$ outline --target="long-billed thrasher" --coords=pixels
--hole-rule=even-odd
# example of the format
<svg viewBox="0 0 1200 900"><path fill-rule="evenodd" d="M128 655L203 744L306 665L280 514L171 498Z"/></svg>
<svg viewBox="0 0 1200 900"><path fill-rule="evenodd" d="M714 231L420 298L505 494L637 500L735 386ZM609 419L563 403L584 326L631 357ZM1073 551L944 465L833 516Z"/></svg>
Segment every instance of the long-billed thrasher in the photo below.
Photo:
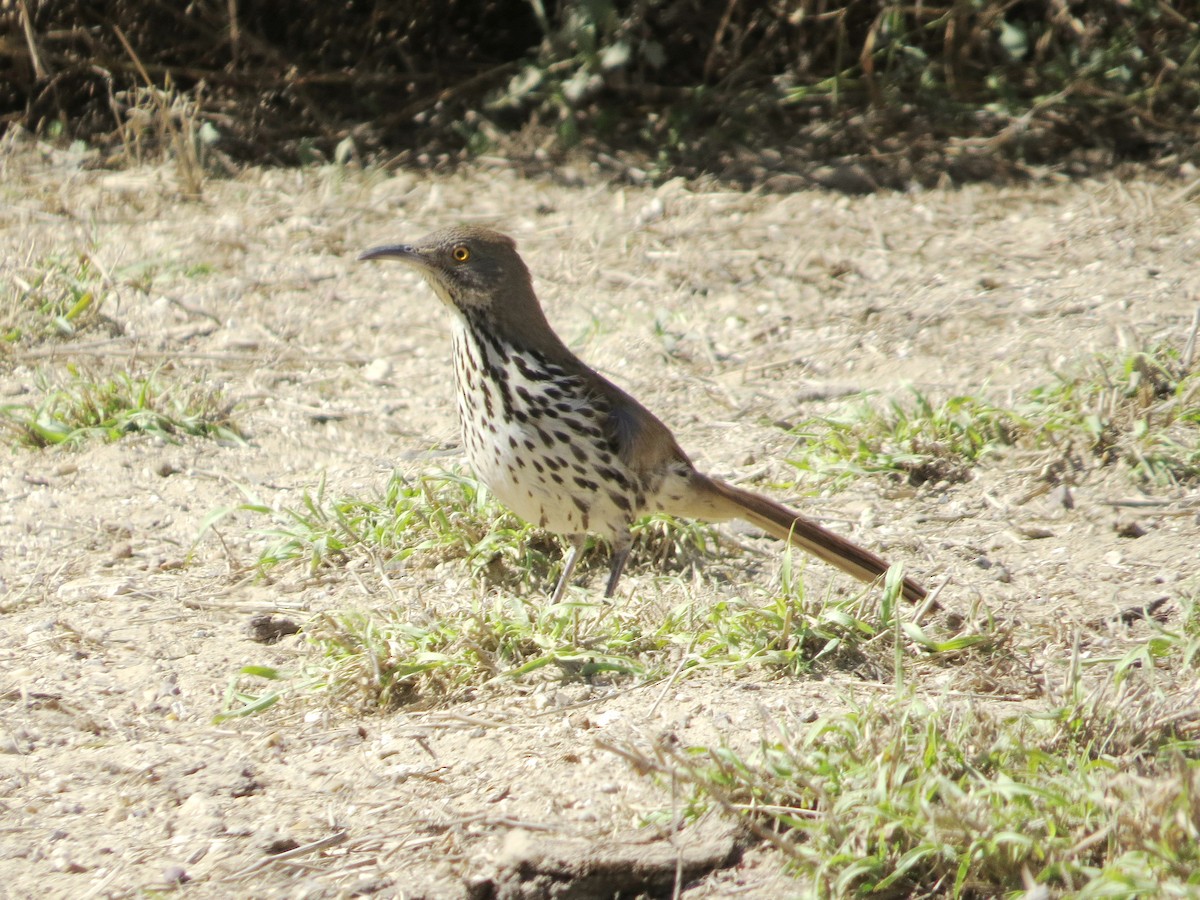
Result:
<svg viewBox="0 0 1200 900"><path fill-rule="evenodd" d="M776 502L698 472L666 426L634 398L579 360L552 330L534 293L530 275L510 237L468 224L439 231L410 244L380 246L364 252L359 259L396 258L419 271L451 313L457 402L466 454L475 473L499 499L522 518L567 537L572 545L553 595L555 602L562 596L588 532L600 535L612 545L612 556L606 596L613 595L631 548L631 523L643 514L658 512L716 522L739 517L868 583L881 577L889 566L882 558ZM927 593L918 582L905 577L902 591L908 600L922 599Z"/></svg>

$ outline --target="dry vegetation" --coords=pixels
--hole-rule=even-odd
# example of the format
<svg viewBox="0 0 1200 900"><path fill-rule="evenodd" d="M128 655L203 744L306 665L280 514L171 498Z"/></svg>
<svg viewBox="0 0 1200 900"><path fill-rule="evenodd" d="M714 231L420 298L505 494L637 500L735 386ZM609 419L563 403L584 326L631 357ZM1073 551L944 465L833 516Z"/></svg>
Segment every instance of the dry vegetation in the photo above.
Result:
<svg viewBox="0 0 1200 900"><path fill-rule="evenodd" d="M819 184L846 191L1022 177L1049 167L1087 175L1133 160L1172 172L1197 158L1200 40L1195 1L1130 0L1119 3L1018 3L1002 0L949 4L903 4L866 0L801 0L785 3L742 3L723 0L444 0L360 0L339 4L196 0L181 6L149 0L9 0L0 10L0 118L42 136L81 139L103 149L108 165L121 164L167 146L229 168L227 160L299 163L357 158L442 169L501 148L506 157L543 172L574 151L633 183L716 173L727 182L790 191ZM189 122L200 118L206 127L188 135Z"/></svg>
<svg viewBox="0 0 1200 900"><path fill-rule="evenodd" d="M1087 894L1192 889L1197 860L1198 475L1200 468L1195 186L1144 178L847 197L808 191L778 197L674 180L657 188L603 185L584 167L529 181L495 159L445 178L334 165L199 178L187 159L111 172L88 170L86 152L8 140L0 157L0 705L1 893L120 897L186 888L190 895L508 897L647 895L995 894L1035 885ZM648 521L619 600L602 603L598 560L560 607L545 601L560 558L553 541L502 512L460 469L444 318L426 288L400 269L355 264L358 249L462 220L498 223L518 237L551 318L572 346L660 413L703 467L792 500L941 588L937 607L909 608L745 531Z"/></svg>

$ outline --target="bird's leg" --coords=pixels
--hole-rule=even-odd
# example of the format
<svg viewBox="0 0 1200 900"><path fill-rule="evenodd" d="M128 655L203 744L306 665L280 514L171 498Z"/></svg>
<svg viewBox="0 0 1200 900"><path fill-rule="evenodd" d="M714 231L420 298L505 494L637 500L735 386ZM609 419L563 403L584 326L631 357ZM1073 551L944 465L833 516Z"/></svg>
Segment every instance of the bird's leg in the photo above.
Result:
<svg viewBox="0 0 1200 900"><path fill-rule="evenodd" d="M612 597L615 592L632 547L632 536L627 532L623 535L619 535L613 539L613 543L610 564L610 573L605 593L606 598Z"/></svg>
<svg viewBox="0 0 1200 900"><path fill-rule="evenodd" d="M560 601L564 593L568 582L572 575L578 561L579 556L586 539L586 534L577 534L570 536L571 545L564 562L562 571L551 598L551 603L556 604Z"/></svg>

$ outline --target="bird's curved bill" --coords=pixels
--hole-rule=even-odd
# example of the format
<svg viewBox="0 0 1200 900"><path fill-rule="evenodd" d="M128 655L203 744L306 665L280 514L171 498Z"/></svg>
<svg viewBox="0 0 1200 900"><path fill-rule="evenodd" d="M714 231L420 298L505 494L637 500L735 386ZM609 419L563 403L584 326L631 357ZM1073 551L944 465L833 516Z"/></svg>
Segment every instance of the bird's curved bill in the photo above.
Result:
<svg viewBox="0 0 1200 900"><path fill-rule="evenodd" d="M394 258L410 262L421 262L421 255L410 245L397 244L376 247L366 250L358 256L358 260L371 260L385 258Z"/></svg>

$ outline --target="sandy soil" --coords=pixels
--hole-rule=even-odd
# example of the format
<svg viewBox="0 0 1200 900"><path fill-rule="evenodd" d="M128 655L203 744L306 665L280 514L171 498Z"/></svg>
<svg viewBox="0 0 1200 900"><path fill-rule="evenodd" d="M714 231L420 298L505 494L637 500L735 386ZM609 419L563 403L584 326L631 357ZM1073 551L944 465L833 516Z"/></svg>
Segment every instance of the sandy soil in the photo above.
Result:
<svg viewBox="0 0 1200 900"><path fill-rule="evenodd" d="M1093 181L866 196L741 194L677 181L655 189L600 185L584 167L531 183L496 160L453 178L340 170L248 171L236 180L208 182L201 202L180 201L171 167L87 172L70 153L18 146L0 156L0 259L7 279L45 257L89 255L108 277L103 311L121 327L0 355L0 404L34 402L39 378L59 378L69 362L94 375L149 372L224 389L250 439L246 446L137 437L70 450L1 449L0 479L0 896L124 897L186 883L191 897L558 896L545 869L536 885L513 875L532 859L606 857L698 860L684 897L798 892L769 849L734 850L731 828L714 816L682 829L643 827L651 814L678 815L670 791L601 746L621 740L753 744L770 722L866 701L884 686L848 672L795 680L705 669L667 685L538 678L492 685L461 702L371 716L299 694L262 715L213 724L231 678L248 663L297 671L313 653L298 636L265 647L246 636L249 617L269 612L303 622L325 610L437 609L470 602L484 590L463 567L336 570L313 579L297 566L255 579L261 520L236 514L195 544L206 516L251 494L278 508L325 481L330 496L379 491L391 471L451 466L458 457L446 320L427 288L400 267L355 263L358 250L464 220L496 224L517 237L552 322L579 353L658 412L704 470L765 485L795 480L784 424L831 411L848 389L905 399L910 385L937 399L966 393L1002 402L1097 354L1186 339L1197 303L1200 232L1195 198L1176 183ZM1085 464L1071 473L1070 502L1044 478L1045 456L1012 454L983 466L969 482L909 488L878 477L801 501L810 512L938 585L947 610L983 605L1014 622L1062 622L1062 654L1075 627L1176 592L1198 572L1196 513L1183 490L1138 488L1123 472ZM778 545L735 531L763 555L743 558L744 584L660 577L641 566L622 584L623 601L710 604L736 590L752 596L778 579ZM849 580L815 563L804 571L810 591L853 591ZM971 689L949 670L923 686L932 694ZM1135 519L1143 536L1115 525Z"/></svg>

